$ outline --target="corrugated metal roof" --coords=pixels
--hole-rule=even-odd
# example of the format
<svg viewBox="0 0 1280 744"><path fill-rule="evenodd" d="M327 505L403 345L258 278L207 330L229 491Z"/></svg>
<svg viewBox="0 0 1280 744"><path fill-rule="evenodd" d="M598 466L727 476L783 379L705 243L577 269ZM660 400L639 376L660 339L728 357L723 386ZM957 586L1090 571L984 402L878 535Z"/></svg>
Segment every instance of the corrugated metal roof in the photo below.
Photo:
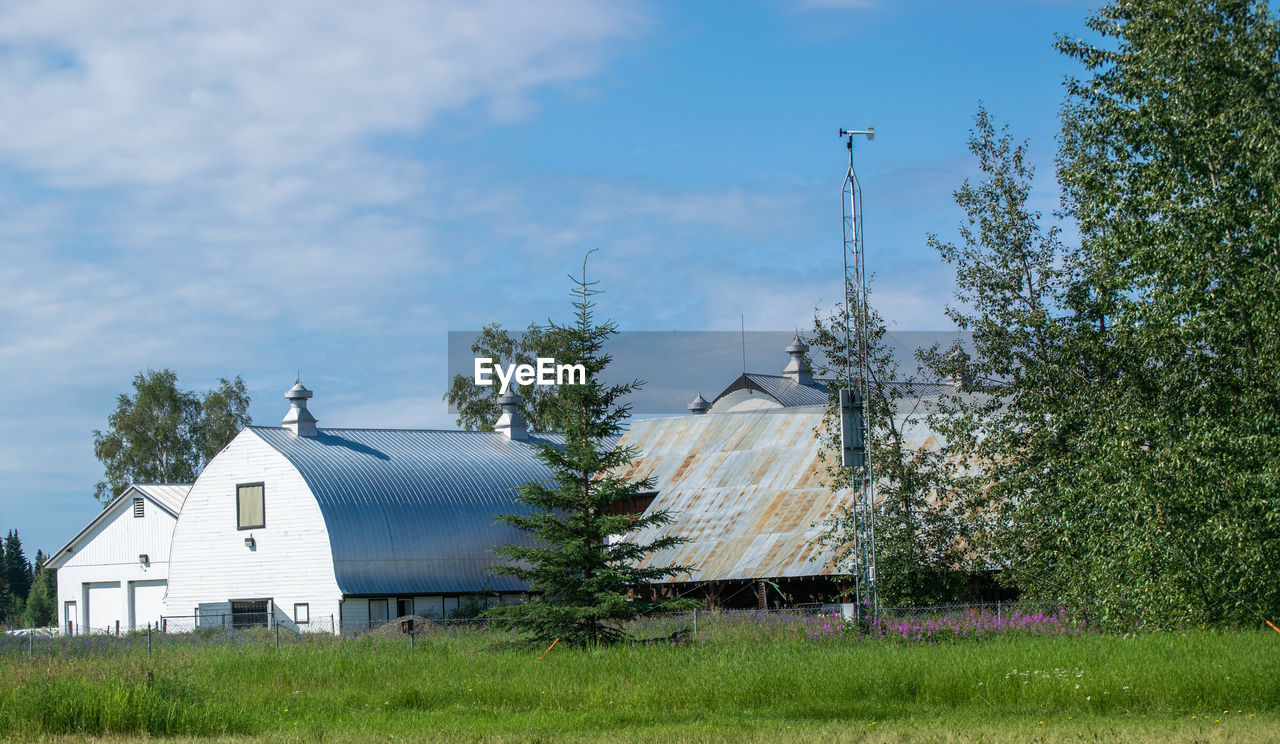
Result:
<svg viewBox="0 0 1280 744"><path fill-rule="evenodd" d="M715 398L713 404L729 394L741 390L755 390L768 395L784 407L827 405L829 396L825 384L815 381L809 385L801 385L789 377L751 373L744 373Z"/></svg>
<svg viewBox="0 0 1280 744"><path fill-rule="evenodd" d="M193 484L133 484L132 488L143 493L177 517Z"/></svg>
<svg viewBox="0 0 1280 744"><path fill-rule="evenodd" d="M828 380L816 379L807 384L800 384L786 376L744 373L716 397L713 403L734 392L741 390L754 390L768 395L783 407L824 406L829 404ZM925 383L901 381L892 381L887 383L895 397L928 397L957 392L957 387L952 383L945 382Z"/></svg>
<svg viewBox="0 0 1280 744"><path fill-rule="evenodd" d="M821 528L813 526L830 516L849 498L849 492L834 493L827 487L823 465L818 459L817 430L825 416L823 410L780 410L635 420L621 442L642 452L624 473L627 478L654 478L657 495L649 510L670 509L674 523L638 533L635 539L648 542L665 533L689 538L685 544L649 556L643 565L690 567L690 571L668 581L681 582L832 575L832 551L819 550L815 543Z"/></svg>
<svg viewBox="0 0 1280 744"><path fill-rule="evenodd" d="M545 435L532 435L528 441L513 441L496 432L321 428L316 437L300 437L281 427L249 427L297 468L317 499L329 534L337 582L344 594L426 594L480 591L523 591L528 586L512 577L488 574L488 566L505 561L491 552L494 545L530 545L528 534L493 521L496 515L528 513L528 509L515 501L517 487L527 482L551 482L550 470L535 456L535 442L558 443Z"/></svg>

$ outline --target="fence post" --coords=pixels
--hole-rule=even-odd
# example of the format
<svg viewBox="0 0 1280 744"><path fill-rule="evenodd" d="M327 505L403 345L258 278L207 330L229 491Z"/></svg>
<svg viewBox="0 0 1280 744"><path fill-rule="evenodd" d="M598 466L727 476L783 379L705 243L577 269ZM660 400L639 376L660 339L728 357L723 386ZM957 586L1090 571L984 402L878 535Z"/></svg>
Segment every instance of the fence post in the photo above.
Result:
<svg viewBox="0 0 1280 744"><path fill-rule="evenodd" d="M152 654L152 625L148 620L147 627L147 642L148 658L150 658Z"/></svg>
<svg viewBox="0 0 1280 744"><path fill-rule="evenodd" d="M691 644L696 644L698 635L698 630L699 608L695 608L694 612L693 631L693 637L691 640Z"/></svg>
<svg viewBox="0 0 1280 744"><path fill-rule="evenodd" d="M410 634L411 652L415 651L415 633L411 625L409 636Z"/></svg>
<svg viewBox="0 0 1280 744"><path fill-rule="evenodd" d="M115 634L118 638L120 635L120 621L116 619L115 624Z"/></svg>
<svg viewBox="0 0 1280 744"><path fill-rule="evenodd" d="M1001 619L1001 614L1002 604L1000 600L997 600L997 619Z"/></svg>
<svg viewBox="0 0 1280 744"><path fill-rule="evenodd" d="M34 628L32 631L28 633L28 644L29 656L33 657L34 653Z"/></svg>
<svg viewBox="0 0 1280 744"><path fill-rule="evenodd" d="M275 648L278 652L279 648L279 624L275 623L274 629L275 631Z"/></svg>

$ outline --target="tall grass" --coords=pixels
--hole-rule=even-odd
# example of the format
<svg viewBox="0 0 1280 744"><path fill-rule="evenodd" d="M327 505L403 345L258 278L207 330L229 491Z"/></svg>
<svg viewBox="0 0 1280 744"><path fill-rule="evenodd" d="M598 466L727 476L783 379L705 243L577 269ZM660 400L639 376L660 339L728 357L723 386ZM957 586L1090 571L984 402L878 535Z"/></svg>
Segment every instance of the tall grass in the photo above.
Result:
<svg viewBox="0 0 1280 744"><path fill-rule="evenodd" d="M1183 719L1210 714L1273 721L1280 708L1280 637L1272 631L1151 633L1128 636L1020 634L933 644L815 640L802 629L779 623L770 635L759 623L703 627L709 636L694 644L641 644L598 649L555 649L539 662L542 651L513 644L502 634L459 631L420 634L411 653L407 637L317 640L275 647L265 642L203 646L175 644L158 648L150 659L137 647L110 655L0 656L0 734L16 737L38 734L149 734L153 736L306 733L386 734L461 733L472 738L577 734L582 736L663 731L745 732L850 722L951 718L986 719Z"/></svg>

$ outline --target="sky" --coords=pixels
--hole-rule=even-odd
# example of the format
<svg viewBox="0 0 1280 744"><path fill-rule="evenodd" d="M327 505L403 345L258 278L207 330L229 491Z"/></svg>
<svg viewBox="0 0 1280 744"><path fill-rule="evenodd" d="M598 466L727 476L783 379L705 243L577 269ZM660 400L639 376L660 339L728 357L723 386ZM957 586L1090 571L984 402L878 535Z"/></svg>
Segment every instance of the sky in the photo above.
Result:
<svg viewBox="0 0 1280 744"><path fill-rule="evenodd" d="M876 126L876 140L855 143L874 302L896 331L947 331L953 274L925 244L929 232L951 239L961 218L950 193L976 171L965 144L979 102L1029 144L1040 175L1033 204L1048 213L1058 204L1053 161L1063 78L1077 70L1051 48L1055 34L1079 35L1094 4L1079 2L899 2L864 0L437 2L67 2L0 5L0 483L0 530L18 529L29 554L55 551L96 514L93 438L140 370L174 369L183 388L203 392L221 377L244 377L255 423L275 426L288 408L282 396L300 371L321 426L453 427L444 401L448 333L496 322L513 328L569 315L569 279L591 249L590 276L600 281L599 313L629 331L776 331L801 327L840 297L840 186L848 158L836 129ZM782 349L752 366L773 373L787 361ZM689 392L716 390L730 380L689 380Z"/></svg>

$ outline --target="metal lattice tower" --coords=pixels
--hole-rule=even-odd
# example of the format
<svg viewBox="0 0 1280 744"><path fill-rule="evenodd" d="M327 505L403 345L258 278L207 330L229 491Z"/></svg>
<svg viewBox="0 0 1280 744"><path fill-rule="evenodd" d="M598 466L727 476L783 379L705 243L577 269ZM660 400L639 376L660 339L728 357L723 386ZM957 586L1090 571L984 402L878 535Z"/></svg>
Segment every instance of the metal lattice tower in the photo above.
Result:
<svg viewBox="0 0 1280 744"><path fill-rule="evenodd" d="M868 323L870 316L867 295L867 273L863 240L862 191L854 166L853 137L865 135L869 141L874 140L874 126L863 130L838 130L848 149L848 167L842 188L844 287L844 339L846 356L840 401L841 407L842 465L850 468L853 481L854 502L851 511L854 538L850 553L853 560L856 601L860 620L867 613L878 614L878 599L876 589L876 561L873 463L868 446L870 414L869 332Z"/></svg>

